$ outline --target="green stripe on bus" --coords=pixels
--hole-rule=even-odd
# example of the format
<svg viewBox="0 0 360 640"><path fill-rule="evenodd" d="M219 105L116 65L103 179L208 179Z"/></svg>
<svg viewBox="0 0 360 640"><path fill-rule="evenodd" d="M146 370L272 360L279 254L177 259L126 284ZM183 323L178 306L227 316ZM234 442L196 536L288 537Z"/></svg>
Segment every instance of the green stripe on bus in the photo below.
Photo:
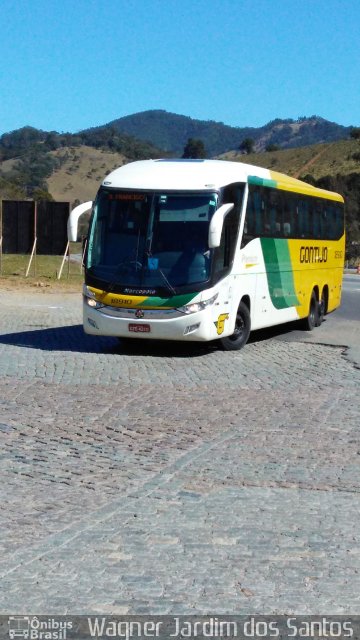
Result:
<svg viewBox="0 0 360 640"><path fill-rule="evenodd" d="M154 297L151 296L147 298L141 303L137 306L142 307L147 307L152 306L157 307L161 307L178 308L189 303L197 294L195 293L189 293L191 294L176 295L172 297L168 298Z"/></svg>
<svg viewBox="0 0 360 640"><path fill-rule="evenodd" d="M254 185L275 188L277 187L277 181L270 179L260 178L256 176L248 176L248 183Z"/></svg>
<svg viewBox="0 0 360 640"><path fill-rule="evenodd" d="M272 302L276 309L282 309L298 305L299 303L295 291L292 267L287 240L279 239L261 238L261 245L264 258L269 291Z"/></svg>

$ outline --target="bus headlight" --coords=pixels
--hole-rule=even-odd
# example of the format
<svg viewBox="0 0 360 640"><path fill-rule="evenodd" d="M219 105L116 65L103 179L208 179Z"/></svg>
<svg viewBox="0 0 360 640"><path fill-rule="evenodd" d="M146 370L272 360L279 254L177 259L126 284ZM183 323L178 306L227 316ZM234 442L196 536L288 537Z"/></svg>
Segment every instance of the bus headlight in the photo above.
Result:
<svg viewBox="0 0 360 640"><path fill-rule="evenodd" d="M105 306L101 303L92 298L88 298L86 297L85 299L88 306L96 309L104 307Z"/></svg>
<svg viewBox="0 0 360 640"><path fill-rule="evenodd" d="M83 293L84 299L86 303L89 307L96 308L96 309L104 307L104 304L101 303L97 301L94 293L85 285L83 287Z"/></svg>
<svg viewBox="0 0 360 640"><path fill-rule="evenodd" d="M218 292L214 296L207 300L199 302L191 303L178 308L177 310L182 312L186 314L191 314L203 310L214 303L218 296Z"/></svg>

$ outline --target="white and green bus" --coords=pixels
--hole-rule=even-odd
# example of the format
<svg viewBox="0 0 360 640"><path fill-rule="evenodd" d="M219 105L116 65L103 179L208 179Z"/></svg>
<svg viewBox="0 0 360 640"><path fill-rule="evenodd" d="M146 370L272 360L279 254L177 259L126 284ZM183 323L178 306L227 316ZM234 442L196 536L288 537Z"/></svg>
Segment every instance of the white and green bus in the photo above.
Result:
<svg viewBox="0 0 360 640"><path fill-rule="evenodd" d="M242 163L212 160L148 160L127 164L114 171L103 180L94 203L86 203L72 210L69 220L69 240L76 241L78 217L86 210L93 208L84 260L85 272L83 319L85 332L90 334L142 339L146 338L189 341L210 341L218 339L225 350L236 350L244 346L251 331L301 319L304 327L310 330L320 324L325 314L337 308L340 303L345 246L343 200L339 194L319 189L280 173Z"/></svg>

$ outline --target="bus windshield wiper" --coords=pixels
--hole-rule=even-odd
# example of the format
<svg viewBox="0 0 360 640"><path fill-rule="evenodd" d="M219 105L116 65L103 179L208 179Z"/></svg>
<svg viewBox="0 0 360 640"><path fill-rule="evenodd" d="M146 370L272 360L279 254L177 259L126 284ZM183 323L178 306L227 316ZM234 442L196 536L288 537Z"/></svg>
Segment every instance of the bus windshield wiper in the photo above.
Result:
<svg viewBox="0 0 360 640"><path fill-rule="evenodd" d="M107 292L112 292L117 283L116 279L125 266L126 271L124 272L128 273L132 271L140 271L143 267L142 263L136 260L130 260L128 261L125 259L116 266L111 282L108 285L106 289Z"/></svg>
<svg viewBox="0 0 360 640"><path fill-rule="evenodd" d="M157 267L157 269L161 275L165 283L169 290L173 295L177 295L177 292L173 286L172 286L163 272L160 267Z"/></svg>

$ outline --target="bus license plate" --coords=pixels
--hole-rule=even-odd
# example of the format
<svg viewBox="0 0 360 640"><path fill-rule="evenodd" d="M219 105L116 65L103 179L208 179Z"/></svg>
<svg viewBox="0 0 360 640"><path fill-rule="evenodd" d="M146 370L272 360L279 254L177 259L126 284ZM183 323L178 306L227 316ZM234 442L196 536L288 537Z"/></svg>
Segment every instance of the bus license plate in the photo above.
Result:
<svg viewBox="0 0 360 640"><path fill-rule="evenodd" d="M150 333L151 329L149 324L131 323L128 326L128 330L131 332L146 333Z"/></svg>

